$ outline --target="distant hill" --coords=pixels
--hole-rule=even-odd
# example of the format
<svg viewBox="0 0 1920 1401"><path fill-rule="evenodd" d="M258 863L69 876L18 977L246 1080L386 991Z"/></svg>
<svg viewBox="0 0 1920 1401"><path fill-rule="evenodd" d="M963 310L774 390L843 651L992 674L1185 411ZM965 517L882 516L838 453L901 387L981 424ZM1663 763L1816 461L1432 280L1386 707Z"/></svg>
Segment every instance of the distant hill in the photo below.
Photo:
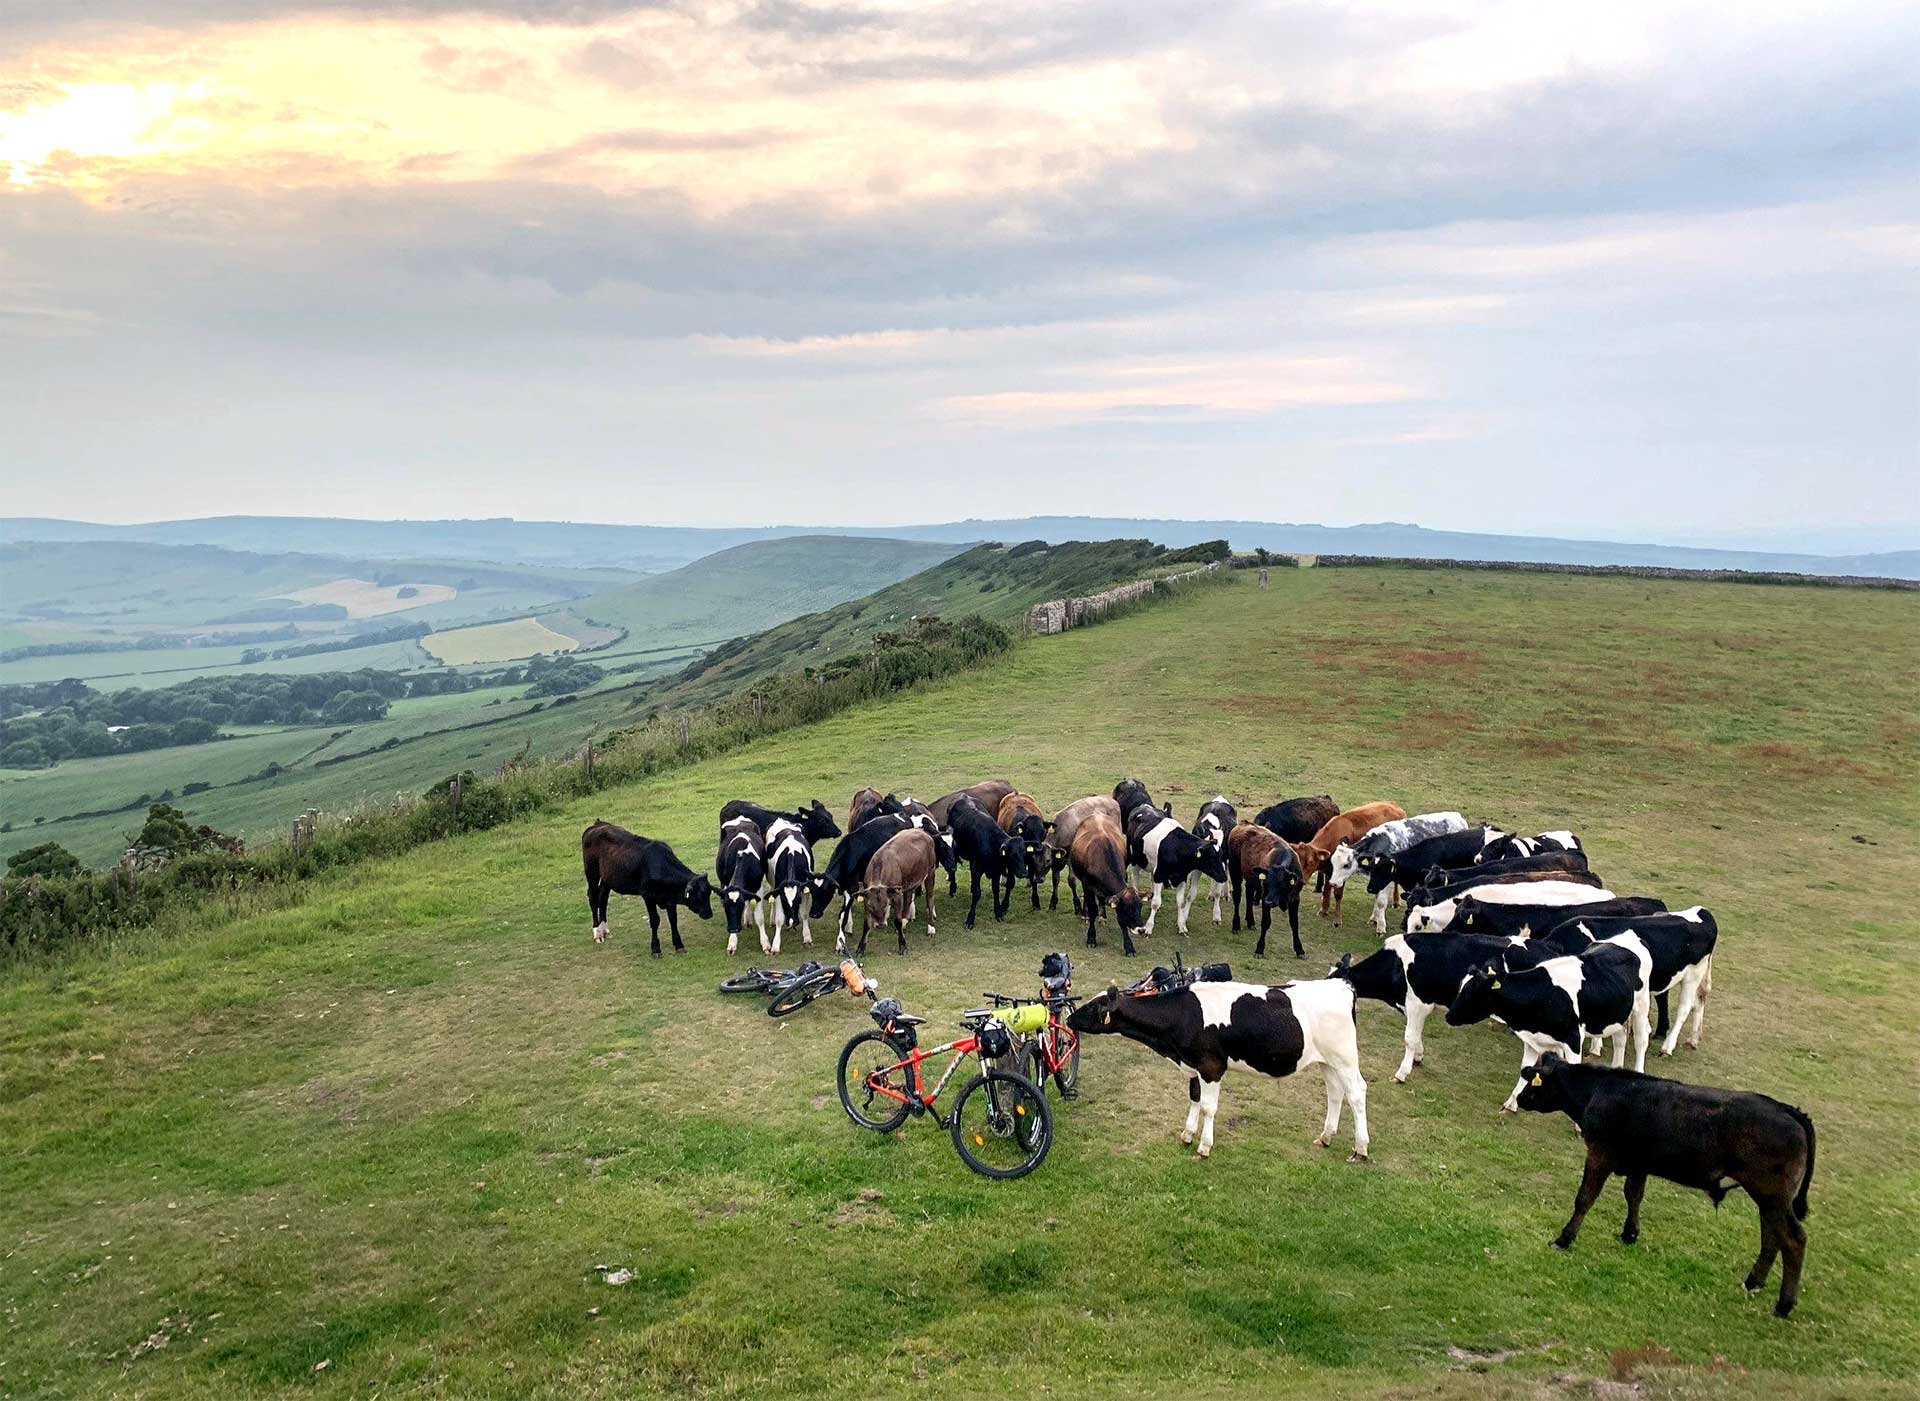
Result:
<svg viewBox="0 0 1920 1401"><path fill-rule="evenodd" d="M1390 557L1629 565L1920 578L1920 549L1858 554L1786 553L1774 550L1726 549L1431 530L1413 524L1383 523L1338 527L1282 522L1105 518L1052 516L876 528L828 527L834 535L950 542L1143 538L1172 548L1223 537L1239 549L1378 555ZM0 518L0 540L128 540L204 544L276 552L292 549L382 557L485 559L501 563L617 567L654 572L674 569L721 550L754 541L821 535L824 527L706 528L611 525L502 519L467 521L364 521L335 518L232 517L114 526L39 518Z"/></svg>
<svg viewBox="0 0 1920 1401"><path fill-rule="evenodd" d="M792 618L864 596L959 553L963 544L870 537L817 535L758 541L721 550L682 568L571 602L564 610L569 616L629 629L628 646L718 642L759 631Z"/></svg>

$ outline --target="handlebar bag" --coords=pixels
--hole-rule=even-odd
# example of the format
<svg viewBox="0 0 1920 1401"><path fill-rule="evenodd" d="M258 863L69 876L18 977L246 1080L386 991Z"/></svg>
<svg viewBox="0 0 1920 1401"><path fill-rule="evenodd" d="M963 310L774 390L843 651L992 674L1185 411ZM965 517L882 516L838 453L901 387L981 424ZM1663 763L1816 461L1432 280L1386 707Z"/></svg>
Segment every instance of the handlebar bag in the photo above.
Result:
<svg viewBox="0 0 1920 1401"><path fill-rule="evenodd" d="M1008 1055L1012 1049L1012 1039L1005 1025L996 1019L989 1019L981 1025L978 1034L979 1054L984 1058L994 1059Z"/></svg>

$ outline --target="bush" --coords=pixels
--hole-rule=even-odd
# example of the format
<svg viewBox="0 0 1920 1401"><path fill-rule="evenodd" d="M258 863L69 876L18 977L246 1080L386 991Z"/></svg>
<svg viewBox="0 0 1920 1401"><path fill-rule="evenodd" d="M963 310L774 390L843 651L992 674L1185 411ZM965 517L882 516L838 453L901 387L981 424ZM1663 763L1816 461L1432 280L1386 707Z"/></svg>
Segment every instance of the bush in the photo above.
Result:
<svg viewBox="0 0 1920 1401"><path fill-rule="evenodd" d="M86 869L78 859L57 843L48 842L16 852L7 858L6 865L8 878L23 878L35 876L65 877L81 873Z"/></svg>
<svg viewBox="0 0 1920 1401"><path fill-rule="evenodd" d="M42 742L35 739L27 739L8 744L4 749L0 749L0 767L20 769L34 769L48 767L53 762Z"/></svg>

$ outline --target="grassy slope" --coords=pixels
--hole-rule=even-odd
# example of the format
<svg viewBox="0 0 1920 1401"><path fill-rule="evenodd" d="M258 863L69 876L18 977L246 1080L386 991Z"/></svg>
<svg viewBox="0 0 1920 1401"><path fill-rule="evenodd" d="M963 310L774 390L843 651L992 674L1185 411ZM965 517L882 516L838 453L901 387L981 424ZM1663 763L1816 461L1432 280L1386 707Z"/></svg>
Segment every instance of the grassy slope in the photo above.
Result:
<svg viewBox="0 0 1920 1401"><path fill-rule="evenodd" d="M36 1395L336 1395L957 1394L1040 1372L1075 1394L1328 1395L1582 1395L1613 1347L1656 1343L1703 1370L1652 1376L1691 1395L1903 1396L1920 1360L1911 1314L1920 1244L1909 1011L1920 992L1909 891L1920 872L1911 675L1920 662L1912 599L1831 591L1363 571L1279 573L1265 595L1243 582L1084 632L1026 644L1004 665L583 806L552 822L458 842L321 887L304 907L0 984L0 1219L6 1220L7 1390ZM831 1096L833 1057L864 1017L839 1001L778 1024L710 989L728 966L717 925L694 926L689 957L650 962L638 904L617 902L610 946L587 939L576 833L600 814L664 836L705 865L723 799L844 795L865 779L932 792L990 773L1015 773L1049 805L1108 784L1136 772L1186 814L1216 787L1247 803L1309 790L1581 829L1601 869L1624 887L1712 905L1725 935L1703 1049L1671 1067L1689 1078L1763 1088L1810 1110L1822 1130L1805 1295L1788 1326L1738 1290L1757 1238L1751 1207L1654 1186L1640 1246L1618 1246L1619 1193L1610 1189L1573 1254L1548 1249L1578 1180L1579 1144L1564 1122L1496 1115L1518 1056L1495 1029L1434 1029L1425 1067L1397 1088L1398 1018L1374 1005L1359 1014L1376 1162L1358 1169L1313 1148L1321 1085L1229 1077L1215 1159L1201 1165L1173 1141L1186 1103L1180 1077L1135 1047L1097 1041L1047 1167L1018 1185L974 1179L925 1123L883 1140L849 1126ZM868 964L940 1033L982 987L1021 988L1044 948L1070 947L1087 990L1138 971L1111 948L1083 951L1071 920L1017 910L1008 926L915 935L913 957ZM1261 965L1202 917L1183 952L1282 978L1301 968L1284 955ZM1337 932L1308 915L1309 971L1374 941L1357 919ZM1484 1374L1450 1361L1447 1348L1529 1350ZM594 1280L601 1262L638 1271L625 1289Z"/></svg>
<svg viewBox="0 0 1920 1401"><path fill-rule="evenodd" d="M579 618L591 618L630 629L629 644L712 643L756 632L799 615L859 598L943 561L964 547L950 544L860 537L806 536L744 545L710 555L683 568L571 603L565 611Z"/></svg>
<svg viewBox="0 0 1920 1401"><path fill-rule="evenodd" d="M1141 541L1073 542L1013 558L1004 546L979 545L871 595L773 627L719 656L695 677L669 691L668 701L705 700L740 687L765 673L819 665L843 654L868 647L875 632L900 629L909 617L928 612L952 616L976 613L1017 626L1034 603L1061 596L1084 594L1167 570Z"/></svg>

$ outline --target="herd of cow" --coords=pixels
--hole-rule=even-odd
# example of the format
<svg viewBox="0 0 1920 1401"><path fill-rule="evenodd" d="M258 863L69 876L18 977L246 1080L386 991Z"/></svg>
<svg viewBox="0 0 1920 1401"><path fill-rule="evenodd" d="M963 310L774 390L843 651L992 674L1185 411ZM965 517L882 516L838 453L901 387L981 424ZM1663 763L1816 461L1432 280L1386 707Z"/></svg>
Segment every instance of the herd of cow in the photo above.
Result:
<svg viewBox="0 0 1920 1401"><path fill-rule="evenodd" d="M594 939L605 941L609 893L640 895L648 910L656 958L662 909L679 952L678 906L709 919L718 889L733 953L749 918L769 954L790 925L811 945L811 924L841 898L836 945L845 949L859 908L861 953L871 926L892 926L900 954L920 900L933 936L938 876L957 894L960 862L970 867L969 929L986 883L994 919L1006 919L1023 880L1037 911L1044 878L1054 908L1063 872L1090 946L1109 910L1130 956L1135 932L1150 935L1168 890L1181 934L1207 877L1216 923L1228 894L1234 931L1259 919L1255 954L1262 957L1275 909L1287 915L1296 957L1303 957L1298 904L1315 882L1324 915L1339 924L1345 885L1363 877L1384 946L1357 962L1344 953L1325 978L1284 983L1195 982L1164 997L1135 998L1114 987L1081 1005L1069 1022L1081 1035L1118 1034L1150 1047L1189 1076L1190 1105L1181 1140L1211 1154L1220 1081L1229 1066L1281 1077L1318 1064L1326 1077L1327 1115L1318 1145L1330 1143L1346 1106L1354 1113L1354 1159L1365 1160L1370 1143L1353 1008L1358 1000L1379 1000L1404 1014L1404 1054L1393 1080L1403 1083L1424 1056L1424 1025L1437 1009L1451 1026L1498 1020L1522 1042L1521 1076L1502 1108L1567 1112L1582 1132L1588 1157L1573 1216L1554 1244L1566 1249L1609 1175L1623 1175L1628 1212L1622 1241L1634 1242L1646 1177L1657 1175L1721 1198L1738 1184L1759 1206L1762 1250L1745 1284L1756 1291L1783 1253L1780 1315L1794 1308L1806 1239L1804 1221L1814 1160L1814 1127L1804 1112L1759 1094L1686 1084L1642 1075L1649 1039L1662 1037L1661 1055L1700 1041L1718 931L1711 912L1608 890L1570 830L1517 836L1446 811L1412 816L1388 801L1342 810L1326 795L1283 800L1244 821L1224 796L1203 803L1189 829L1132 778L1047 816L1037 802L1005 780L986 781L926 803L865 787L852 798L844 832L820 800L788 813L737 800L722 808L715 884L681 863L667 845L597 821L582 836ZM1611 1041L1611 1068L1581 1065L1582 1053ZM813 845L840 836L826 868L815 870ZM1387 936L1387 912L1401 901L1404 930ZM1133 887L1132 869L1145 871L1149 896Z"/></svg>

